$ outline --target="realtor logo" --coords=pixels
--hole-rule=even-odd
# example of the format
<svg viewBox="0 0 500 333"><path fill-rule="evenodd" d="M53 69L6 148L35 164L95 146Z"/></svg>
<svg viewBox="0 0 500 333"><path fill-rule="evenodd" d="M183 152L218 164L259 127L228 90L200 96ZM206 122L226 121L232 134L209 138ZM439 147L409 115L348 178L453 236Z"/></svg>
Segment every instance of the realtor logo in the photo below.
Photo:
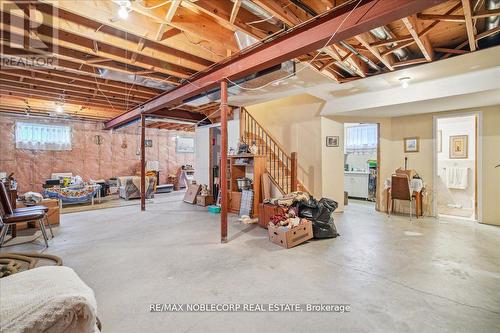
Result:
<svg viewBox="0 0 500 333"><path fill-rule="evenodd" d="M57 8L45 3L38 3L26 0L3 0L0 1L1 25L0 36L1 66L15 67L30 66L51 66L55 65L57 52L58 30L53 23L58 16Z"/></svg>

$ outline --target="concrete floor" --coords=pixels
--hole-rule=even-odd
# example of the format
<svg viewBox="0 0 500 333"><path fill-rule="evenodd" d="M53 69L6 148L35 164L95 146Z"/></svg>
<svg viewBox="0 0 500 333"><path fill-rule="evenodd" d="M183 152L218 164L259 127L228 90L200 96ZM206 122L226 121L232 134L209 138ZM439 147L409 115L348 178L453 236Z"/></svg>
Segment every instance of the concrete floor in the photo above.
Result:
<svg viewBox="0 0 500 333"><path fill-rule="evenodd" d="M61 256L66 266L72 267L95 292L98 303L98 314L106 332L312 332L500 332L500 228L463 221L440 222L433 219L419 219L410 223L408 218L393 216L390 221L384 214L374 213L370 205L350 204L345 213L336 215L336 223L341 235L338 239L314 241L286 250L269 242L265 230L255 226L240 225L234 218L230 225L230 242L222 246L219 242L219 216L206 213L206 209L181 202L182 194L172 193L156 198L145 213L138 212L138 206L132 206L62 215L62 222L47 252ZM351 305L351 313L149 313L149 303L347 303ZM7 248L1 251L41 250L40 244L27 244Z"/></svg>

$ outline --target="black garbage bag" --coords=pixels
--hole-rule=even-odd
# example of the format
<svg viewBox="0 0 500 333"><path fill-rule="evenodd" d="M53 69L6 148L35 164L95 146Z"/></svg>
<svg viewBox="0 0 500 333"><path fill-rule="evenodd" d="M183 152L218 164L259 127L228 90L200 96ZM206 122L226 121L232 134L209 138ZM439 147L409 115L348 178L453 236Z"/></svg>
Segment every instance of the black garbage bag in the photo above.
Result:
<svg viewBox="0 0 500 333"><path fill-rule="evenodd" d="M313 236L315 239L332 238L339 236L339 235L335 226L333 217L330 217L328 221L329 222L324 222L317 220L313 220L312 222Z"/></svg>
<svg viewBox="0 0 500 333"><path fill-rule="evenodd" d="M332 215L332 214L338 206L338 203L333 200L327 198L323 198L318 201L311 197L307 202L302 202L298 204L298 216L310 220L312 223L314 238L333 238L339 235L337 232Z"/></svg>
<svg viewBox="0 0 500 333"><path fill-rule="evenodd" d="M308 201L304 202L298 202L297 207L298 212L298 216L304 218L312 220L314 219L318 212L318 202L312 197L310 197Z"/></svg>

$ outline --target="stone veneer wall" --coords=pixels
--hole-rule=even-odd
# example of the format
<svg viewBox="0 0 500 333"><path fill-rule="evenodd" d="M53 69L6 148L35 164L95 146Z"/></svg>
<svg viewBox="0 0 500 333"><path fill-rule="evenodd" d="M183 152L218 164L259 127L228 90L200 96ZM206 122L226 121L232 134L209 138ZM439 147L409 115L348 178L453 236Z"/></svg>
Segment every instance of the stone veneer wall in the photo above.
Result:
<svg viewBox="0 0 500 333"><path fill-rule="evenodd" d="M29 191L41 191L41 185L55 172L70 172L74 175L80 175L86 182L90 179L109 179L110 177L132 175L140 170L140 156L136 154L140 147L140 128L135 124L114 131L104 130L102 122L80 121L69 121L57 119L46 119L0 115L0 172L14 172L19 186L20 194ZM72 151L48 151L15 149L15 121L34 122L68 125L72 127ZM153 143L152 147L146 148L146 160L159 160L160 172L160 183L166 183L168 174L175 173L178 167L184 164L194 164L194 153L176 153L176 136L194 136L194 133L151 129L147 128L146 133L146 139L151 139ZM95 143L95 135L100 135L103 141L100 145Z"/></svg>

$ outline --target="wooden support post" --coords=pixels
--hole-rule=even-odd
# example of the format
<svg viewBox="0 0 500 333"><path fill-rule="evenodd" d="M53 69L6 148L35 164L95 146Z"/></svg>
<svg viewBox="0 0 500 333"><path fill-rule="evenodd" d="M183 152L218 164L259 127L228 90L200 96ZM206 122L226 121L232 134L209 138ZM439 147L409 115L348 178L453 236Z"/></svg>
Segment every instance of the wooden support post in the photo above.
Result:
<svg viewBox="0 0 500 333"><path fill-rule="evenodd" d="M221 193L221 242L226 244L227 240L227 224L228 202L227 170L228 153L228 143L227 120L227 115L228 111L227 100L228 96L227 89L227 83L224 79L221 83L221 111L220 109L221 117L221 166L220 175L221 183L220 181Z"/></svg>
<svg viewBox="0 0 500 333"><path fill-rule="evenodd" d="M145 157L145 115L141 113L141 190L140 188L141 194L141 211L145 211Z"/></svg>
<svg viewBox="0 0 500 333"><path fill-rule="evenodd" d="M291 191L293 192L297 191L298 185L298 179L297 175L298 165L298 161L297 152L292 152L291 155Z"/></svg>

